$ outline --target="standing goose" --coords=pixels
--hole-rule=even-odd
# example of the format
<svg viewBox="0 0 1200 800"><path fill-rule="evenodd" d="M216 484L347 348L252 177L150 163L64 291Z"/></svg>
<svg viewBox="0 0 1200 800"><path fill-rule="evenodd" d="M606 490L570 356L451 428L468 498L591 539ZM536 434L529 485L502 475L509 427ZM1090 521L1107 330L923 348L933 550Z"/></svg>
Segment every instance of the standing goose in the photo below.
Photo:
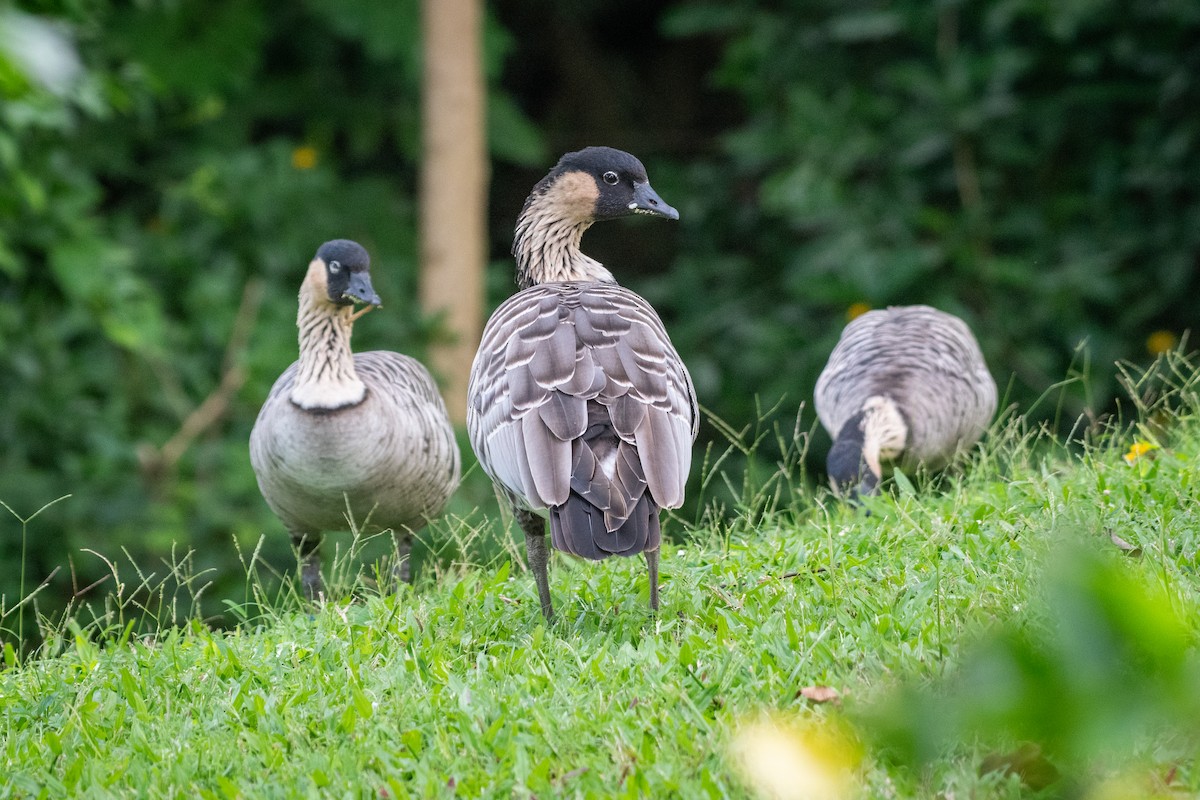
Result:
<svg viewBox="0 0 1200 800"><path fill-rule="evenodd" d="M815 386L815 407L821 423L835 440L826 464L835 489L870 494L876 492L883 473L882 461L893 462L908 470L918 464L938 470L958 452L974 446L989 425L997 407L997 389L978 344L967 325L957 317L927 306L913 305L870 311L854 319L844 330Z"/></svg>
<svg viewBox="0 0 1200 800"><path fill-rule="evenodd" d="M369 256L363 247L348 239L323 243L310 263L299 293L299 358L277 379L257 418L250 437L250 457L261 492L269 506L284 523L302 556L302 583L309 596L316 597L322 589L319 550L322 532L347 528L347 504L355 520L393 531L399 536L399 577L408 582L411 535L442 509L459 480L460 456L445 405L429 372L409 356L387 351L352 353L350 344L355 304L381 305L369 277Z"/></svg>
<svg viewBox="0 0 1200 800"><path fill-rule="evenodd" d="M655 311L642 297L620 286L602 264L580 252L581 236L594 222L638 213L678 219L678 213L651 188L643 165L633 155L604 146L566 154L531 193L518 219L513 242L519 291L496 310L486 325L469 379L467 423L471 444L484 470L510 502L522 530L544 617L552 618L544 519L537 512L548 512L553 547L593 560L644 553L648 565L650 608L658 609L659 510L682 504L698 422L697 403L692 381Z"/></svg>

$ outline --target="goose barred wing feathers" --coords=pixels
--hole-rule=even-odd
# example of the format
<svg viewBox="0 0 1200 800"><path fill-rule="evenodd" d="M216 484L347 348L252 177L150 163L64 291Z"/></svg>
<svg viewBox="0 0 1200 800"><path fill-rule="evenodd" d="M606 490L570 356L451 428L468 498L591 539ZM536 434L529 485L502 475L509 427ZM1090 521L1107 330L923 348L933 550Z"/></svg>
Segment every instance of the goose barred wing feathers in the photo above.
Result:
<svg viewBox="0 0 1200 800"><path fill-rule="evenodd" d="M391 396L398 398L410 398L423 404L427 403L444 409L444 401L432 376L422 364L413 358L392 351L366 351L355 355L355 367L360 376L368 386L389 387Z"/></svg>
<svg viewBox="0 0 1200 800"><path fill-rule="evenodd" d="M551 509L554 546L589 558L654 549L658 545L657 508L681 505L699 418L692 381L656 313L644 299L615 283L545 283L517 293L495 311L485 330L470 376L468 426L471 441L485 471L519 506ZM573 493L587 502L567 504ZM624 525L630 519L645 520L641 525ZM570 535L585 528L588 535Z"/></svg>
<svg viewBox="0 0 1200 800"><path fill-rule="evenodd" d="M973 444L984 433L997 408L997 389L974 335L961 319L928 306L914 305L867 312L851 321L844 330L816 384L814 401L820 422L835 438L846 422L860 412L868 398L881 395L896 401L910 429L904 459L906 463L921 462L935 468L951 457L956 450Z"/></svg>

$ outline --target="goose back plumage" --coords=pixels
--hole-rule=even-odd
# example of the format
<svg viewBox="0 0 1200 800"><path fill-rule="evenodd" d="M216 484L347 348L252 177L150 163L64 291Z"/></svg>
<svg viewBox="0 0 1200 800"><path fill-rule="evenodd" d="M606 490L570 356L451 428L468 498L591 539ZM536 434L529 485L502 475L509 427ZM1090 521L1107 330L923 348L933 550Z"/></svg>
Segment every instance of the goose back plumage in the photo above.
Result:
<svg viewBox="0 0 1200 800"><path fill-rule="evenodd" d="M861 413L870 398L885 397L895 402L909 431L898 463L906 469L919 464L938 469L957 453L975 444L989 425L997 407L997 389L974 335L961 319L926 305L913 305L868 311L848 323L817 381L814 400L818 417L830 436L836 438L847 423Z"/></svg>
<svg viewBox="0 0 1200 800"><path fill-rule="evenodd" d="M643 298L616 283L542 283L515 294L497 309L485 329L469 383L468 433L483 468L514 504L533 509L557 509L551 516L552 543L559 549L592 559L639 553L659 546L658 509L681 505L699 418L693 385L657 314Z"/></svg>

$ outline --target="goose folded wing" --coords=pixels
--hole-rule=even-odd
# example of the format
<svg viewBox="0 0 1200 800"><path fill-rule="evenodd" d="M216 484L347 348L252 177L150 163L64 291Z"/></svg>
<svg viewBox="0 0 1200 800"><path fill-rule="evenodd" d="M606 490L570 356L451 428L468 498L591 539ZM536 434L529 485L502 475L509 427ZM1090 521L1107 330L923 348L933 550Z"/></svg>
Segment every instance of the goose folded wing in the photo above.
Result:
<svg viewBox="0 0 1200 800"><path fill-rule="evenodd" d="M413 358L399 353L388 351L368 351L355 354L354 359L356 371L367 385L381 388L390 398L408 398L438 404L442 402L436 383L426 368Z"/></svg>
<svg viewBox="0 0 1200 800"><path fill-rule="evenodd" d="M582 434L586 426L586 400L559 389L563 386L582 386L585 391L598 391L595 364L580 355L573 329L566 319L557 292L537 287L514 296L492 316L472 372L468 429L485 471L509 492L534 508L562 504L569 493L572 454L571 441Z"/></svg>
<svg viewBox="0 0 1200 800"><path fill-rule="evenodd" d="M678 507L682 502L690 461L690 453L698 422L695 394L688 374L656 314L644 300L633 293L615 286L604 288L604 303L582 304L592 328L601 331L610 320L619 320L624 332L611 337L609 346L594 348L594 357L609 379L609 384L597 399L609 408L612 425L622 440L635 445L639 464L654 500L660 507Z"/></svg>

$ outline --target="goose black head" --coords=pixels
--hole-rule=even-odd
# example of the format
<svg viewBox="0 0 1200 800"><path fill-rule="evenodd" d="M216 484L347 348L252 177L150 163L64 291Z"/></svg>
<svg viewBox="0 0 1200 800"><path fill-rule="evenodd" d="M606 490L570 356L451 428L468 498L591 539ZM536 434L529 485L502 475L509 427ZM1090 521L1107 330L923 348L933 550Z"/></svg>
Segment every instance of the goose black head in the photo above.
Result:
<svg viewBox="0 0 1200 800"><path fill-rule="evenodd" d="M325 242L317 251L315 259L324 265L328 301L338 305L351 305L357 302L377 306L381 305L381 300L372 287L369 273L370 259L366 250L356 242L344 239Z"/></svg>
<svg viewBox="0 0 1200 800"><path fill-rule="evenodd" d="M845 423L839 432L827 457L827 470L828 476L836 492L852 500L856 499L858 495L871 495L877 492L881 476L874 473L864 457L864 435L865 413L861 411Z"/></svg>
<svg viewBox="0 0 1200 800"><path fill-rule="evenodd" d="M666 203L650 185L645 168L637 158L626 152L612 148L596 146L565 154L534 191L534 195L553 193L565 213L578 217L582 221L595 221L635 214L648 214L674 220L680 219L678 211Z"/></svg>

